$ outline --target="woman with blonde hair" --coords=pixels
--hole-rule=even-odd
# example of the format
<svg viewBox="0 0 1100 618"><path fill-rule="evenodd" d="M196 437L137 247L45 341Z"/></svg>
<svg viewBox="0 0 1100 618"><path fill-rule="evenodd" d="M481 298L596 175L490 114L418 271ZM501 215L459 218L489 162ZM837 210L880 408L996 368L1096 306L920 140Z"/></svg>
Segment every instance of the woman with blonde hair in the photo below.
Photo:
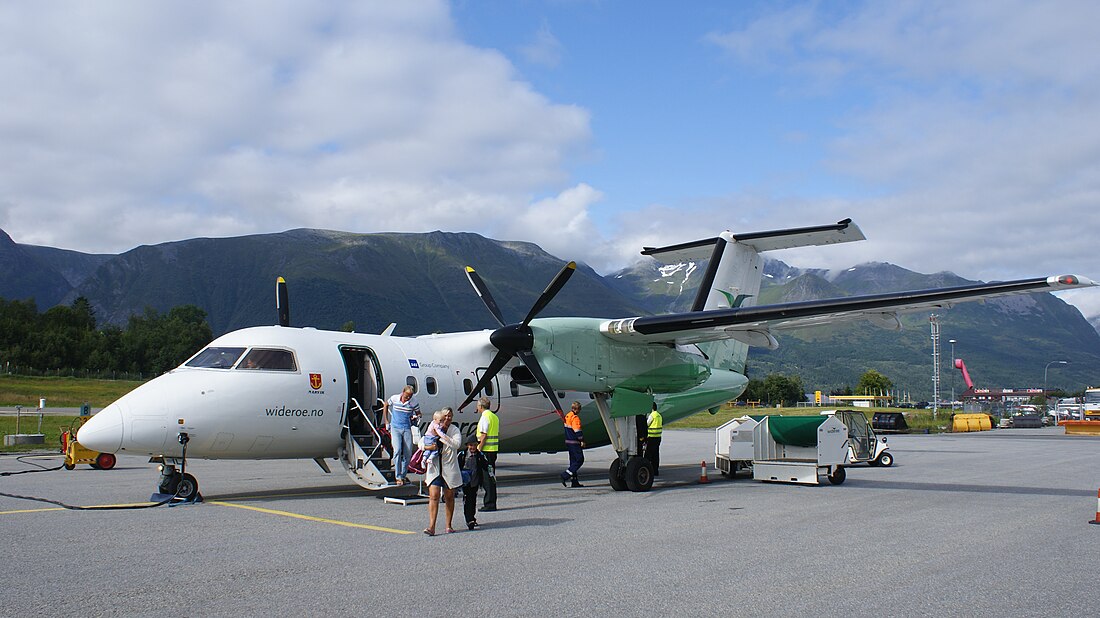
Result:
<svg viewBox="0 0 1100 618"><path fill-rule="evenodd" d="M432 458L427 464L423 481L429 486L429 525L423 532L430 536L434 536L441 495L445 503L446 533L454 533L453 522L455 489L462 484L461 472L458 463L458 456L461 446L461 433L457 427L453 425L453 410L447 407L440 410L443 414L439 424L441 432L438 439L439 456Z"/></svg>

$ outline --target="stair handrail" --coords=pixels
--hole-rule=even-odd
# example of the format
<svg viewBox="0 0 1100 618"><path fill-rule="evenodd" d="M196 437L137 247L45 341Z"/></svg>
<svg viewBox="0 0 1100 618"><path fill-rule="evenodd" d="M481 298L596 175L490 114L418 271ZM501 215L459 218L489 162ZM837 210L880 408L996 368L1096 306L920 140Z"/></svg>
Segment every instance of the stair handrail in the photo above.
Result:
<svg viewBox="0 0 1100 618"><path fill-rule="evenodd" d="M367 426L375 437L375 443L371 453L369 453L368 458L374 458L380 449L383 449L382 440L382 435L377 429L375 424L370 418L356 398L352 396L351 400L352 404L351 408L358 411L362 416ZM349 427L349 436L354 437L350 432ZM349 423L350 426L350 418Z"/></svg>

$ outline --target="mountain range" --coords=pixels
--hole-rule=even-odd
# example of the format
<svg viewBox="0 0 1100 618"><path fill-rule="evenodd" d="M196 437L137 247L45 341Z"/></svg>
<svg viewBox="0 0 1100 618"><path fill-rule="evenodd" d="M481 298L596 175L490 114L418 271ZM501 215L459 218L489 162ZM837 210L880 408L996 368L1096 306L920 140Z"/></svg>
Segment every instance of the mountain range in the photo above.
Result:
<svg viewBox="0 0 1100 618"><path fill-rule="evenodd" d="M0 229L0 298L35 300L40 311L82 296L89 300L100 323L122 324L148 307L164 312L180 304L194 304L205 310L215 335L246 326L275 324L274 281L280 275L288 281L292 324L337 330L350 321L358 332L379 332L396 321L395 335L493 328L496 324L465 278L464 265L474 266L491 289L507 321L519 321L564 262L530 243L497 241L471 233L388 233L362 234L301 228L281 233L225 238L200 238L139 247L120 254L94 254L16 243ZM979 387L1041 387L1046 364L1057 359L1070 362L1049 368L1047 385L1074 391L1100 382L1100 335L1076 308L1049 294L1035 294L962 304L940 313L941 390L946 399L953 379L958 394L966 388L950 365L950 339L956 339L955 354L964 359ZM932 366L928 313L905 315L901 332L886 331L862 322L781 333L779 350L750 350L749 376L759 378L774 372L801 376L806 389L827 391L855 385L866 369L877 369L915 399L930 399ZM604 277L584 264L541 316L622 317L687 310L706 264L661 265L649 260ZM778 260L767 259L759 304L907 290L972 283L951 273L921 274L887 263L865 263L840 272L794 268Z"/></svg>

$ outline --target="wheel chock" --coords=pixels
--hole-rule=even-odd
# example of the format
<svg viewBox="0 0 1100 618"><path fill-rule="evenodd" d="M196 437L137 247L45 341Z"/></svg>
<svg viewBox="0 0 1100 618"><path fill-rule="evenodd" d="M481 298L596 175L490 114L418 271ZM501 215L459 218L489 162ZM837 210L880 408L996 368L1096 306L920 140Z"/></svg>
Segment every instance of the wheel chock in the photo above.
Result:
<svg viewBox="0 0 1100 618"><path fill-rule="evenodd" d="M172 494L156 493L151 494L149 501L154 503L189 504L193 504L200 503L204 501L200 493L195 493L197 494L191 498L181 498Z"/></svg>

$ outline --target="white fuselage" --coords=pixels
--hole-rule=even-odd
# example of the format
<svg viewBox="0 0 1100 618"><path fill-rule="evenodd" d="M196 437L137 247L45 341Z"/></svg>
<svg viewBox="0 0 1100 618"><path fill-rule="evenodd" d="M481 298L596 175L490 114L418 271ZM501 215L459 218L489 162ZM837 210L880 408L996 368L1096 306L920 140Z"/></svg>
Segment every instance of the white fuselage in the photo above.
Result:
<svg viewBox="0 0 1100 618"><path fill-rule="evenodd" d="M456 408L470 391L494 353L488 330L407 338L284 327L255 327L228 333L210 343L204 351L215 349L234 350L225 366L193 366L204 354L141 386L105 408L83 426L77 439L90 449L102 452L171 457L182 456L179 434L188 434L187 457L214 459L320 458L335 456L342 442L342 430L358 412L355 401L370 415L380 400L397 393L407 384L414 384L427 421L431 412L446 406ZM501 416L500 450L518 452L558 451L562 449L562 421L536 384L518 384L509 377L516 360L509 363L485 393ZM672 417L681 417L737 395L744 384L743 376L721 372L701 388L709 394L701 404L698 389L683 394L690 410L669 410ZM607 442L607 436L589 393L560 392L565 408L574 400L582 402L588 444L593 446ZM264 349L291 353L294 360L293 369L252 369L245 367L249 353ZM474 404L455 412L455 421L464 435L474 434L478 418Z"/></svg>

